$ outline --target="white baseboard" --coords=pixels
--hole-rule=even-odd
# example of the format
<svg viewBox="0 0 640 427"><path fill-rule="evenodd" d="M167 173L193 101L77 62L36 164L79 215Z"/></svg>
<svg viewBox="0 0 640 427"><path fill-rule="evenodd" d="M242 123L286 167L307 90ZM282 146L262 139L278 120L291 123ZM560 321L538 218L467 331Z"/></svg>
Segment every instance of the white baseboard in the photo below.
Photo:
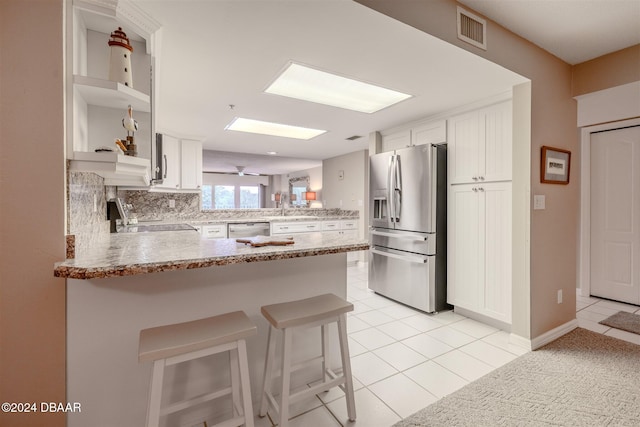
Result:
<svg viewBox="0 0 640 427"><path fill-rule="evenodd" d="M459 306L454 306L454 312L466 317L507 332L511 332L511 324L506 322L501 321L490 317Z"/></svg>
<svg viewBox="0 0 640 427"><path fill-rule="evenodd" d="M532 345L531 340L528 339L520 336L513 333L511 333L509 337L509 343L530 351L532 350Z"/></svg>
<svg viewBox="0 0 640 427"><path fill-rule="evenodd" d="M541 347L566 334L578 327L578 323L577 319L572 319L572 320L541 335L537 337L532 340L532 349L534 350Z"/></svg>

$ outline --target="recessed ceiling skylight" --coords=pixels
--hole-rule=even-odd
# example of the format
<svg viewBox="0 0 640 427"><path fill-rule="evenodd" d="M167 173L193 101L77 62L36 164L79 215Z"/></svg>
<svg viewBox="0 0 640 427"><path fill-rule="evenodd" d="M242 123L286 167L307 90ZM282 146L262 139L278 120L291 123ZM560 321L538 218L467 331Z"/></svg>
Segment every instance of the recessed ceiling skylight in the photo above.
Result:
<svg viewBox="0 0 640 427"><path fill-rule="evenodd" d="M299 139L308 140L326 132L325 130L321 130L295 126L242 118L234 118L234 120L225 127L225 130L231 130L252 133L275 136Z"/></svg>
<svg viewBox="0 0 640 427"><path fill-rule="evenodd" d="M411 97L410 95L311 68L294 63L290 64L264 92L337 107L367 113L373 113Z"/></svg>

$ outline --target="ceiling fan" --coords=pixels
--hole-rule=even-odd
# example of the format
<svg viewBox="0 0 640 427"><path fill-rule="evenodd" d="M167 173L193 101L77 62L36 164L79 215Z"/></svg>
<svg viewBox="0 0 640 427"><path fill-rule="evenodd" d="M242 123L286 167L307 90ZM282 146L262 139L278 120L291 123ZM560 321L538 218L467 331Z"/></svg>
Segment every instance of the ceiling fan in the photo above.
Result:
<svg viewBox="0 0 640 427"><path fill-rule="evenodd" d="M246 166L236 166L234 167L238 170L234 172L211 171L205 171L203 172L210 173L227 175L242 176L263 176L262 174L258 173L245 172Z"/></svg>
<svg viewBox="0 0 640 427"><path fill-rule="evenodd" d="M254 173L244 172L244 171L246 167L244 166L236 166L237 172L238 170L237 175L240 176L248 175L253 176L260 176L260 174L258 173Z"/></svg>

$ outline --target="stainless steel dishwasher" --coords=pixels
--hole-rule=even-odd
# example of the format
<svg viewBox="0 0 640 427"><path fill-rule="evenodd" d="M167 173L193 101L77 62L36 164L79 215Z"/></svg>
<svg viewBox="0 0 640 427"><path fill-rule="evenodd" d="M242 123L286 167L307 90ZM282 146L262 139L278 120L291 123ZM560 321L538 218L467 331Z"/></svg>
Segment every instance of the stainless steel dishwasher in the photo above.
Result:
<svg viewBox="0 0 640 427"><path fill-rule="evenodd" d="M245 223L228 223L228 238L236 238L258 236L270 236L270 224L267 222L249 222Z"/></svg>

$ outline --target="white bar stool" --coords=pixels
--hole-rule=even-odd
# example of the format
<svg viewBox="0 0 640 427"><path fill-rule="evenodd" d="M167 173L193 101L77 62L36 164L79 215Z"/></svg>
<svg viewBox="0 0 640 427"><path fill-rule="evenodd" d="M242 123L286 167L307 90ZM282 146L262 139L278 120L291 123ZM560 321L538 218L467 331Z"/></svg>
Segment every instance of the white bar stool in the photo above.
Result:
<svg viewBox="0 0 640 427"><path fill-rule="evenodd" d="M298 401L338 386L343 390L346 396L348 419L355 422L356 416L355 404L346 326L346 313L355 309L352 304L333 294L325 294L315 297L261 307L262 314L270 323L268 343L260 410L260 416L266 416L269 403L278 415L280 427L286 427L288 423L290 405ZM322 355L292 366L292 333L294 328L305 328L322 325ZM290 389L291 373L318 361L322 362L323 382L301 391L291 394ZM282 384L279 403L272 394L272 380L276 341L274 330L283 330L282 351ZM342 365L342 374L338 375L330 368L329 339L329 324L337 321Z"/></svg>
<svg viewBox="0 0 640 427"><path fill-rule="evenodd" d="M245 338L256 334L257 328L242 310L197 320L145 329L140 332L138 362L154 361L147 412L147 427L158 426L160 417L212 400L232 394L232 418L216 426L242 426L253 427L253 413ZM162 387L165 367L203 357L228 351L230 360L231 385L223 389L201 395L191 399L170 404L161 408ZM240 399L240 389L242 394L242 399Z"/></svg>

